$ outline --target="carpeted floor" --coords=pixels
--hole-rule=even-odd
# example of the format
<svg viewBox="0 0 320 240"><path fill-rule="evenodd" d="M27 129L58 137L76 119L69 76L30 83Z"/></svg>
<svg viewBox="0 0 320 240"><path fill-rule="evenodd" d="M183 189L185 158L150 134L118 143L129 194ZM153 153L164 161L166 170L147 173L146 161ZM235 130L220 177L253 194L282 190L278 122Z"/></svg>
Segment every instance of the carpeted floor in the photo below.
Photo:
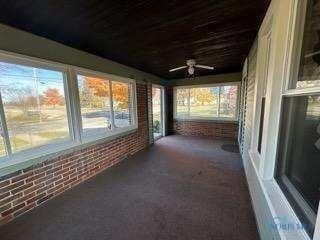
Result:
<svg viewBox="0 0 320 240"><path fill-rule="evenodd" d="M0 228L0 240L23 240L96 240L100 239L113 240L168 240L195 240L199 239L218 240L254 240L259 239L241 161L239 154L227 152L221 149L222 142L204 138L177 136L170 136L158 140L154 146L137 154L119 165L105 171L96 177L53 199L34 210L18 218L14 221Z"/></svg>

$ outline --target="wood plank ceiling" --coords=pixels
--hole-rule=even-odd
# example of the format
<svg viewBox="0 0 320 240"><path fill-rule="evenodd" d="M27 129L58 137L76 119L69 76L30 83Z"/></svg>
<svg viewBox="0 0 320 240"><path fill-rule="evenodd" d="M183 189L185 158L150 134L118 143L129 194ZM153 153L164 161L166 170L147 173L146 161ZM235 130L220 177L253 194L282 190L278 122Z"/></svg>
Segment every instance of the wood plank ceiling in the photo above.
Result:
<svg viewBox="0 0 320 240"><path fill-rule="evenodd" d="M58 0L16 0L12 1L0 0L0 22L56 41L72 47L86 51L139 69L167 79L182 78L187 76L186 71L169 73L168 69L179 66L184 65L186 58L194 57L199 64L213 65L217 68L213 71L197 70L196 75L204 75L240 71L243 62L255 37L270 0L173 0L169 1L149 0L122 1L112 0L70 0L66 1Z"/></svg>

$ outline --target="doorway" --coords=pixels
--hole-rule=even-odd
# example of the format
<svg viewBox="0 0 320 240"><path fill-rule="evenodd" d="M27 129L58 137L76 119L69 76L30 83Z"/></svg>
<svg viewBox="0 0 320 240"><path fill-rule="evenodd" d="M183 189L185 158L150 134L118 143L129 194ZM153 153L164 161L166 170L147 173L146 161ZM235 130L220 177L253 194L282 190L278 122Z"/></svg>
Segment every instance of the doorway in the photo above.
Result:
<svg viewBox="0 0 320 240"><path fill-rule="evenodd" d="M152 85L152 116L153 132L153 136L154 140L158 140L160 138L164 136L164 91L163 87L155 85Z"/></svg>

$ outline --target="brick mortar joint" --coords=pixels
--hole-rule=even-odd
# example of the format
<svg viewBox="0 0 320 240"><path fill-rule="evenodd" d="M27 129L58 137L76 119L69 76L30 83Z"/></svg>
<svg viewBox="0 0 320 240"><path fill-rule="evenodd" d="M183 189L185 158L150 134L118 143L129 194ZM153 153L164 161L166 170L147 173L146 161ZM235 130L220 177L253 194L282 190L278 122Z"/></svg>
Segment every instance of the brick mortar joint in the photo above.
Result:
<svg viewBox="0 0 320 240"><path fill-rule="evenodd" d="M118 164L128 156L136 153L149 146L148 134L143 134L148 130L148 121L143 120L148 118L148 108L146 108L147 97L145 85L137 85L137 91L142 93L137 95L138 120L139 124L137 131L128 134L104 143L100 143L53 158L40 164L35 165L8 175L4 178L0 180L0 225L6 223L52 198L98 174L106 169Z"/></svg>

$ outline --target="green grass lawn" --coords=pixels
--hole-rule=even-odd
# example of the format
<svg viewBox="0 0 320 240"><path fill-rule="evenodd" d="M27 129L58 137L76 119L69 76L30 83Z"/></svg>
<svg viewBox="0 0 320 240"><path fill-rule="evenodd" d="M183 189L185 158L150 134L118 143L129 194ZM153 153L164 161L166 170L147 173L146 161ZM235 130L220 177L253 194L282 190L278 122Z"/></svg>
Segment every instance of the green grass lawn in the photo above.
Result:
<svg viewBox="0 0 320 240"><path fill-rule="evenodd" d="M213 105L205 105L201 106L190 106L190 117L210 118L218 117L218 111L218 107ZM188 115L188 110L187 106L177 106L177 114L181 116ZM224 117L229 118L234 116L234 111L232 110L226 110L222 111L223 109L220 110L220 115L219 117Z"/></svg>
<svg viewBox="0 0 320 240"><path fill-rule="evenodd" d="M23 139L16 137L11 137L10 140L11 145L13 152L22 150L28 148L30 145L31 144L27 141Z"/></svg>
<svg viewBox="0 0 320 240"><path fill-rule="evenodd" d="M19 134L16 136L10 137L10 141L13 152L15 152L34 147L42 145L53 140L64 138L68 137L68 132L66 131L48 131L44 132L33 133L30 135L26 133L27 134ZM0 148L0 155L4 155L5 153L5 149L3 141L1 141Z"/></svg>
<svg viewBox="0 0 320 240"><path fill-rule="evenodd" d="M20 138L12 137L14 138L10 138L11 142L11 143L13 150L15 149L19 149L20 151L21 147L23 150L27 144L28 146L29 142L24 140ZM0 156L2 156L6 155L6 151L5 149L4 142L2 141L0 141Z"/></svg>
<svg viewBox="0 0 320 240"><path fill-rule="evenodd" d="M45 132L40 132L36 134L39 136L45 138L51 139L64 138L68 136L68 132L64 131L49 131Z"/></svg>
<svg viewBox="0 0 320 240"><path fill-rule="evenodd" d="M0 141L0 156L4 156L6 154L5 149L4 142L2 141Z"/></svg>
<svg viewBox="0 0 320 240"><path fill-rule="evenodd" d="M211 106L206 105L208 106L191 106L190 109L190 116L195 117L197 116L206 118L206 117L210 118L211 117L217 117L217 107L215 106L209 105ZM178 115L184 115L188 113L188 111L187 106L177 106L177 111Z"/></svg>

